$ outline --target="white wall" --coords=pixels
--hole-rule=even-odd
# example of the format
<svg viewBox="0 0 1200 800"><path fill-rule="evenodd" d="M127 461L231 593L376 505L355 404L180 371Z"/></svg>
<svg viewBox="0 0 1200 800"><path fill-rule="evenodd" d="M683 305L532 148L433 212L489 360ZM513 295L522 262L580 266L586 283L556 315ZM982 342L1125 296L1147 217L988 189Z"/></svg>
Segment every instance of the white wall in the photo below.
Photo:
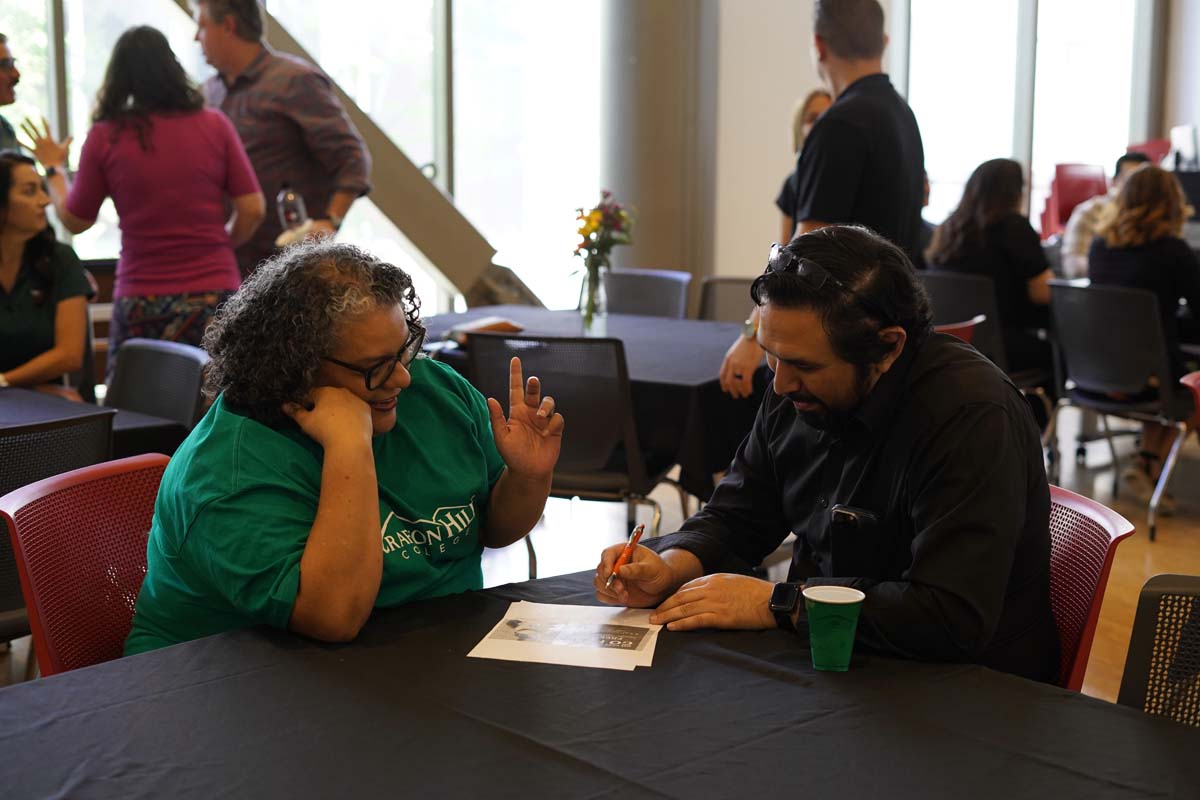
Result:
<svg viewBox="0 0 1200 800"><path fill-rule="evenodd" d="M1167 60L1165 74L1166 82L1164 102L1164 136L1171 126L1181 124L1200 124L1200 48L1196 47L1200 39L1200 0L1171 0L1167 28Z"/></svg>
<svg viewBox="0 0 1200 800"><path fill-rule="evenodd" d="M779 238L781 214L773 203L783 181L793 168L796 159L791 151L791 120L794 104L819 84L810 56L812 1L808 0L719 0L719 9L714 237L714 273L720 275L751 276L762 271L770 244ZM892 2L882 2L886 14Z"/></svg>

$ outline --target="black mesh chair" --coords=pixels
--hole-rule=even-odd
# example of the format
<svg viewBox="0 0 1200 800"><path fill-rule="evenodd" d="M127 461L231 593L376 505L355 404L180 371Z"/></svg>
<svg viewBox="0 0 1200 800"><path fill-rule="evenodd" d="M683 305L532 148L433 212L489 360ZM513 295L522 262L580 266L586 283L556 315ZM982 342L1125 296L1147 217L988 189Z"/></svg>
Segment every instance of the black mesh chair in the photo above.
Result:
<svg viewBox="0 0 1200 800"><path fill-rule="evenodd" d="M1119 703L1196 727L1200 727L1200 576L1166 574L1152 577L1143 587L1140 595L1118 698Z"/></svg>
<svg viewBox="0 0 1200 800"><path fill-rule="evenodd" d="M112 449L113 410L96 408L95 412L67 419L0 428L0 496L40 480L72 470L109 460ZM8 529L0 521L0 642L7 642L29 634L30 630ZM29 663L31 669L35 660L31 657Z"/></svg>
<svg viewBox="0 0 1200 800"><path fill-rule="evenodd" d="M538 376L545 393L553 397L566 422L560 456L556 466L551 495L626 502L631 528L636 504L648 505L652 510L651 535L658 535L661 516L659 504L648 496L673 464L673 456L658 458L642 453L633 416L632 397L623 344L615 338L566 338L479 333L468 335L468 374L473 384L486 396L495 397L507 411L510 360L514 356L521 358L525 377ZM687 494L677 485L686 517Z"/></svg>
<svg viewBox="0 0 1200 800"><path fill-rule="evenodd" d="M1173 376L1155 294L1145 290L1089 285L1084 281L1052 280L1051 285L1051 308L1065 372L1067 404L1097 412L1110 449L1114 472L1113 494L1116 498L1120 481L1117 453L1105 415L1158 424L1175 429L1173 443L1148 507L1149 538L1154 541L1157 506L1168 484L1187 431L1186 421L1194 415L1188 391L1180 387Z"/></svg>
<svg viewBox="0 0 1200 800"><path fill-rule="evenodd" d="M702 281L700 305L698 318L704 320L741 323L750 315L753 305L750 295L750 287L754 278L706 276Z"/></svg>
<svg viewBox="0 0 1200 800"><path fill-rule="evenodd" d="M682 271L646 269L611 269L607 275L605 287L609 312L682 319L687 317L688 289L692 274Z"/></svg>
<svg viewBox="0 0 1200 800"><path fill-rule="evenodd" d="M935 325L950 325L971 319L981 314L987 318L973 331L972 345L1001 369L1023 393L1036 397L1043 406L1049 421L1042 435L1043 447L1052 447L1054 440L1054 421L1053 404L1043 388L1046 383L1057 382L1051 370L1035 369L1011 371L1008 366L994 283L990 277L950 272L925 270L917 273L930 298Z"/></svg>
<svg viewBox="0 0 1200 800"><path fill-rule="evenodd" d="M131 338L122 343L118 354L114 377L105 399L106 406L174 420L190 430L198 419L203 409L201 390L204 369L210 358L202 349L186 344L151 339Z"/></svg>

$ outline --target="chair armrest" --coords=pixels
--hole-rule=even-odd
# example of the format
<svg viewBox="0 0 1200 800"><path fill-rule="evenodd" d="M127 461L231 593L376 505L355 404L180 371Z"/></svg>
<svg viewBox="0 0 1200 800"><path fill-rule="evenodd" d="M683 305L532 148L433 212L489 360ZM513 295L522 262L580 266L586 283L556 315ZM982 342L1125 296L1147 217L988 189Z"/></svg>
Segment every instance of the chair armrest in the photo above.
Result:
<svg viewBox="0 0 1200 800"><path fill-rule="evenodd" d="M1193 420L1200 424L1200 371L1196 371L1188 374L1182 377L1179 382L1190 390L1192 394L1194 403L1194 411Z"/></svg>

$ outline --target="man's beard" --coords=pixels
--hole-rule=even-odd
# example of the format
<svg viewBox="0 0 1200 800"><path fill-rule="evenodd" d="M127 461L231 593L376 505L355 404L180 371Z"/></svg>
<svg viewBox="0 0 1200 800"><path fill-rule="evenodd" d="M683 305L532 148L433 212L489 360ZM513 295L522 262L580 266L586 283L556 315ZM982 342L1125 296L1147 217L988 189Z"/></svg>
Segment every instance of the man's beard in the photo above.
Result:
<svg viewBox="0 0 1200 800"><path fill-rule="evenodd" d="M798 392L788 394L789 399L795 402L816 404L819 408L809 411L797 411L798 417L807 425L820 431L838 432L844 429L846 424L859 408L869 392L871 375L869 365L855 365L855 383L850 403L838 408L832 408L815 396Z"/></svg>

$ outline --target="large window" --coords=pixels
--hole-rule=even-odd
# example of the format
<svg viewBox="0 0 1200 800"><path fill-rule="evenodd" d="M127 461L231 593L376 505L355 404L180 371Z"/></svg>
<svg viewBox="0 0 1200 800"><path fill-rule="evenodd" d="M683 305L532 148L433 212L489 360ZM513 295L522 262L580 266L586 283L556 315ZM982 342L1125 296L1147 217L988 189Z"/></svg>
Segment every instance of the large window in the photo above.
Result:
<svg viewBox="0 0 1200 800"><path fill-rule="evenodd" d="M1030 209L1035 217L1041 213L1056 163L1100 164L1108 171L1129 144L1135 17L1135 0L1042 0L1038 5L1036 69Z"/></svg>
<svg viewBox="0 0 1200 800"><path fill-rule="evenodd" d="M984 4L959 0L912 0L909 66L909 100L922 134L926 168L931 184L930 201L924 216L935 224L943 220L958 203L965 180L980 162L1013 154L1013 115L1017 69L1017 0L990 0ZM987 36L966 35L970 31L987 31Z"/></svg>
<svg viewBox="0 0 1200 800"><path fill-rule="evenodd" d="M1030 170L1030 217L1037 227L1056 163L1086 163L1110 166L1130 142L1135 44L1139 4L1148 0L990 0L986 3L955 0L907 0L910 23L908 50L908 95L922 132L932 195L924 216L937 224L958 204L964 182L978 164L995 157L1014 157ZM893 3L893 13L903 13L905 2ZM1036 19L1036 25L1020 21Z"/></svg>
<svg viewBox="0 0 1200 800"><path fill-rule="evenodd" d="M584 0L455 0L453 7L455 202L498 250L496 261L513 269L550 308L568 308L577 303L580 279L572 251L577 238L574 208L593 205L598 199L600 166L600 56L602 5Z"/></svg>

